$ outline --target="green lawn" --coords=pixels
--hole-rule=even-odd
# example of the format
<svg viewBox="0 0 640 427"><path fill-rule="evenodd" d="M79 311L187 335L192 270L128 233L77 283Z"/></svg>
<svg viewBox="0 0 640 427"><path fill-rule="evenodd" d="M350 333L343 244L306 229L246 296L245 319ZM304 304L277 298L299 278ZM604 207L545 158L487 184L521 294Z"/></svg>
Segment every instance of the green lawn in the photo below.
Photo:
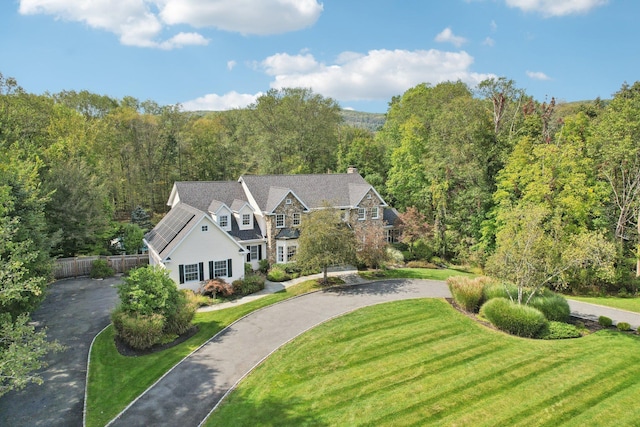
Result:
<svg viewBox="0 0 640 427"><path fill-rule="evenodd" d="M370 271L364 272L359 272L360 276L366 279L376 280L383 279L410 278L415 279L445 280L449 277L454 276L474 276L474 274L466 271L453 269L438 269L416 268L396 268L398 269L385 270L381 270L377 272Z"/></svg>
<svg viewBox="0 0 640 427"><path fill-rule="evenodd" d="M567 298L590 303L597 304L610 307L617 308L629 311L640 313L640 298L629 298L607 297L593 297L571 296L567 296Z"/></svg>
<svg viewBox="0 0 640 427"><path fill-rule="evenodd" d="M636 336L610 331L602 331L579 339L552 341L530 340L513 337L486 328L454 310L444 300L408 300L365 308L322 325L306 333L277 351L243 381L207 422L207 426L306 425L373 425L544 426L640 426L640 339Z"/></svg>
<svg viewBox="0 0 640 427"><path fill-rule="evenodd" d="M97 337L91 351L91 360L88 381L86 427L103 426L114 417L147 388L178 362L225 327L241 317L255 310L297 295L312 291L319 288L317 281L313 280L290 287L286 291L266 296L257 300L231 308L196 314L195 323L199 328L199 332L191 338L180 345L158 353L139 357L126 357L119 354L113 342L114 333L113 328L109 327Z"/></svg>

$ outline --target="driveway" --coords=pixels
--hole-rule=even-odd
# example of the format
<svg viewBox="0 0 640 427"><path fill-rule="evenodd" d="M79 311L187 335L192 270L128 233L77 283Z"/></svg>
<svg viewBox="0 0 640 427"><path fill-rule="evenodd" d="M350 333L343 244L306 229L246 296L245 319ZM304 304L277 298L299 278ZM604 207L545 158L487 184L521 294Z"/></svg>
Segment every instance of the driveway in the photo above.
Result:
<svg viewBox="0 0 640 427"><path fill-rule="evenodd" d="M48 366L40 373L44 381L42 385L31 384L21 391L8 393L0 398L0 426L38 426L55 427L82 426L87 362L89 347L95 335L109 323L109 313L115 306L118 299L115 284L119 283L119 278L96 280L88 278L80 278L54 282L48 289L48 295L40 307L31 316L38 326L46 327L49 339L55 339L67 347L65 351L47 355Z"/></svg>

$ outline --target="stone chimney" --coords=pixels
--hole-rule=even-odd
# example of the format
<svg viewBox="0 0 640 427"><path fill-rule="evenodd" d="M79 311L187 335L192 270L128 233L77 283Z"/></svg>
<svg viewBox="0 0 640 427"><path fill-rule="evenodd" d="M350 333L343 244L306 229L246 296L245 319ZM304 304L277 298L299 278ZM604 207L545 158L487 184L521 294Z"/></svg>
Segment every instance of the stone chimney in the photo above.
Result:
<svg viewBox="0 0 640 427"><path fill-rule="evenodd" d="M357 174L358 172L358 171L357 167L351 166L350 165L347 169L347 173L350 174Z"/></svg>

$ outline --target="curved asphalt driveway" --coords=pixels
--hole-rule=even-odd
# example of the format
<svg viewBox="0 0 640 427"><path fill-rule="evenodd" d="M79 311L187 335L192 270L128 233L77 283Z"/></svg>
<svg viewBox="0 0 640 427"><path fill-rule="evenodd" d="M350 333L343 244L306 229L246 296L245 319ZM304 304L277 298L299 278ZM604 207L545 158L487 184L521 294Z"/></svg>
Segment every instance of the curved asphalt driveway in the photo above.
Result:
<svg viewBox="0 0 640 427"><path fill-rule="evenodd" d="M93 280L89 278L80 278L55 282L49 286L47 297L39 308L33 313L32 318L38 326L47 328L47 335L50 340L57 340L68 348L64 351L50 354L45 358L49 366L39 373L44 381L42 385L30 384L22 391L8 393L0 398L0 426L23 427L39 426L54 427L82 426L84 398L88 352L90 344L97 333L109 324L109 314L118 300L117 291L114 286L120 279Z"/></svg>
<svg viewBox="0 0 640 427"><path fill-rule="evenodd" d="M385 302L405 299L431 297L448 297L450 293L444 282L425 280L394 280L332 289L305 295L282 302L252 313L231 325L176 366L134 402L109 425L118 426L198 426L228 391L260 362L285 343L311 328L332 318L363 307Z"/></svg>

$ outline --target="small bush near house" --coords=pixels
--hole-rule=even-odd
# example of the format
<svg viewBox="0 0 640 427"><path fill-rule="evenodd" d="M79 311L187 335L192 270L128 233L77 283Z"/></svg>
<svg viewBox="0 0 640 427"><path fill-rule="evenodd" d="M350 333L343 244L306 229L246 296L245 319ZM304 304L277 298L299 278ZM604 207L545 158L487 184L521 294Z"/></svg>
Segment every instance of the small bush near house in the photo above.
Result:
<svg viewBox="0 0 640 427"><path fill-rule="evenodd" d="M540 334L540 338L548 340L561 339L577 338L583 335L576 326L562 322L550 321L546 327L542 330Z"/></svg>
<svg viewBox="0 0 640 427"><path fill-rule="evenodd" d="M90 273L90 277L94 279L106 278L114 276L115 273L113 268L109 266L107 260L99 259L93 261L91 266Z"/></svg>
<svg viewBox="0 0 640 427"><path fill-rule="evenodd" d="M566 322L570 316L570 308L566 298L557 294L546 296L541 296L533 297L530 302L529 305L541 311L549 321Z"/></svg>
<svg viewBox="0 0 640 427"><path fill-rule="evenodd" d="M209 296L215 298L219 295L223 297L227 297L233 295L234 291L233 287L221 278L216 278L209 280L202 285L200 292L202 295Z"/></svg>
<svg viewBox="0 0 640 427"><path fill-rule="evenodd" d="M128 313L118 307L111 315L112 322L119 338L123 340L126 344L135 349L143 350L151 347L162 339L165 323L165 319L162 315L157 313L145 315Z"/></svg>
<svg viewBox="0 0 640 427"><path fill-rule="evenodd" d="M244 277L244 279L234 281L232 284L234 290L234 294L241 296L252 294L261 290L264 289L265 279L260 276L251 274Z"/></svg>
<svg viewBox="0 0 640 427"><path fill-rule="evenodd" d="M267 280L274 282L280 282L288 280L291 278L282 266L276 264L276 265L272 266L267 275Z"/></svg>
<svg viewBox="0 0 640 427"><path fill-rule="evenodd" d="M611 327L613 323L612 319L608 317L604 316L600 316L598 319L598 322L601 326L606 327Z"/></svg>
<svg viewBox="0 0 640 427"><path fill-rule="evenodd" d="M405 258L403 254L403 252L396 248L391 246L387 246L386 250L388 259L393 263L398 264L403 264L405 260Z"/></svg>
<svg viewBox="0 0 640 427"><path fill-rule="evenodd" d="M270 266L269 263L268 259L263 259L259 261L259 271L263 274L267 274L268 271Z"/></svg>
<svg viewBox="0 0 640 427"><path fill-rule="evenodd" d="M627 331L631 330L631 327L629 323L625 322L618 322L616 326L619 331Z"/></svg>
<svg viewBox="0 0 640 427"><path fill-rule="evenodd" d="M542 312L532 307L521 305L504 298L494 298L483 304L480 310L480 314L489 320L495 326L499 329L514 335L531 338L536 337L548 323Z"/></svg>

